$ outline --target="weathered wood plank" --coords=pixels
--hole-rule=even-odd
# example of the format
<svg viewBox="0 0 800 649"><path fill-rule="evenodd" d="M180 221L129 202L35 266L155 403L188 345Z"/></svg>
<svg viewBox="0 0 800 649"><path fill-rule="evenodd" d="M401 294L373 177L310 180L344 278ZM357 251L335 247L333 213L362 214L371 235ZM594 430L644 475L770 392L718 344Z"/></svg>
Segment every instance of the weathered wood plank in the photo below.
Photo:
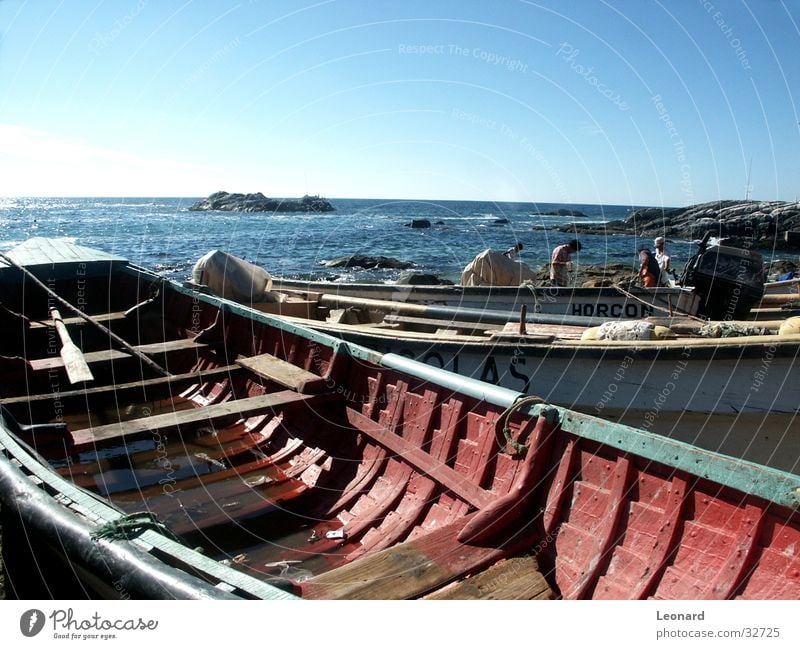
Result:
<svg viewBox="0 0 800 649"><path fill-rule="evenodd" d="M507 600L554 599L556 595L539 569L536 557L524 556L504 560L475 575L428 595L425 599L442 600Z"/></svg>
<svg viewBox="0 0 800 649"><path fill-rule="evenodd" d="M0 404L11 406L19 404L29 404L33 407L56 400L61 401L65 408L74 403L90 406L97 401L101 401L105 398L113 397L123 401L130 395L140 396L146 394L150 398L166 395L172 396L192 385L221 379L243 370L238 365L227 365L222 367L170 376L77 390L58 392L50 392L41 394L0 399Z"/></svg>
<svg viewBox="0 0 800 649"><path fill-rule="evenodd" d="M497 497L491 493L481 488L449 466L438 460L416 446L355 410L347 407L347 417L349 423L375 441L401 457L419 471L435 480L459 497L479 509L487 506Z"/></svg>
<svg viewBox="0 0 800 649"><path fill-rule="evenodd" d="M91 316L96 322L111 322L125 319L125 312L110 312ZM31 322L30 327L31 330L53 327L55 323L51 320L47 320L42 322ZM63 323L68 326L73 325L81 325L86 323L85 319L78 317L62 318Z"/></svg>
<svg viewBox="0 0 800 649"><path fill-rule="evenodd" d="M503 331L503 325L460 321L456 320L437 319L421 317L407 316L389 314L384 317L383 322L392 324L396 324L418 326L423 326L435 329L444 328L484 332L485 331Z"/></svg>
<svg viewBox="0 0 800 649"><path fill-rule="evenodd" d="M314 397L287 390L270 394L229 401L200 408L167 413L73 431L72 438L76 450L98 443L149 434L162 433L178 430L182 427L203 423L222 425L271 409L309 400Z"/></svg>
<svg viewBox="0 0 800 649"><path fill-rule="evenodd" d="M276 357L271 354L262 354L257 356L238 358L236 363L262 377L275 382L285 387L300 391L319 391L324 385L324 380L319 376L315 374Z"/></svg>
<svg viewBox="0 0 800 649"><path fill-rule="evenodd" d="M299 584L304 599L408 599L422 596L466 575L480 571L503 558L516 554L533 543L535 536L527 532L515 534L510 538L502 539L494 546L479 546L460 543L455 536L472 516L465 516L446 526L418 538L378 552Z"/></svg>
<svg viewBox="0 0 800 649"><path fill-rule="evenodd" d="M134 349L146 355L156 355L179 351L198 350L207 347L202 343L197 343L189 339L179 339L170 341L135 346ZM84 357L87 363L96 363L111 362L127 358L132 358L132 355L126 352L114 349L107 349L98 351L84 353ZM47 371L64 367L64 361L59 357L54 356L46 358L30 360L30 366L35 371Z"/></svg>

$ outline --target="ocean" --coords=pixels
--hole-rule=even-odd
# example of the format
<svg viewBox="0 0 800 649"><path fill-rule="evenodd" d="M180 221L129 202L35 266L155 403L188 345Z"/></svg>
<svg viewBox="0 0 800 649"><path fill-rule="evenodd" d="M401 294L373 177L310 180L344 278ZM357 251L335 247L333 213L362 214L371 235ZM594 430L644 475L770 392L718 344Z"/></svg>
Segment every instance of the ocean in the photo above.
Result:
<svg viewBox="0 0 800 649"><path fill-rule="evenodd" d="M573 237L569 234L540 228L576 221L571 217L539 215L563 208L581 211L588 216L579 222L603 222L623 218L634 207L613 205L578 205L460 201L330 199L337 211L324 214L301 214L194 212L187 210L197 198L13 198L0 200L0 251L5 251L33 236L68 237L76 243L113 253L179 281L189 278L193 264L209 250L220 249L264 267L274 276L371 282L392 281L403 271L391 270L325 269L320 262L348 254L384 255L415 263L417 271L431 273L456 281L469 261L486 247L505 250L519 241L525 244L521 259L535 269L548 262L551 249ZM652 242L625 235L580 235L583 249L573 260L580 264L636 263L639 245ZM680 269L695 249L689 241L674 241L669 246L674 268ZM434 225L428 229L414 229L404 226L413 219L429 219ZM507 218L508 224L494 223Z"/></svg>

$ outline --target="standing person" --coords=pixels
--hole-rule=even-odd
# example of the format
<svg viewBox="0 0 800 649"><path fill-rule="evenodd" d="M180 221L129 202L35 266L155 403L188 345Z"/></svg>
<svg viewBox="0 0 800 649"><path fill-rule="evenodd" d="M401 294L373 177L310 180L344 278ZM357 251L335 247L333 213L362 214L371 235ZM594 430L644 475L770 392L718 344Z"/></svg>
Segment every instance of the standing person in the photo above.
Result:
<svg viewBox="0 0 800 649"><path fill-rule="evenodd" d="M651 288L659 286L660 269L655 257L647 246L645 246L640 249L639 256L640 266L639 275L642 279L644 287Z"/></svg>
<svg viewBox="0 0 800 649"><path fill-rule="evenodd" d="M671 270L670 265L670 257L665 250L665 238L660 236L654 239L655 253L655 258L661 271L659 283L667 286L669 274Z"/></svg>
<svg viewBox="0 0 800 649"><path fill-rule="evenodd" d="M510 248L502 254L508 258L513 261L519 261L520 252L524 247L521 242L517 242L514 246Z"/></svg>
<svg viewBox="0 0 800 649"><path fill-rule="evenodd" d="M576 239L569 242L558 246L552 251L550 270L550 277L551 285L556 286L567 286L569 282L569 277L568 272L571 267L571 255L581 250L582 246Z"/></svg>

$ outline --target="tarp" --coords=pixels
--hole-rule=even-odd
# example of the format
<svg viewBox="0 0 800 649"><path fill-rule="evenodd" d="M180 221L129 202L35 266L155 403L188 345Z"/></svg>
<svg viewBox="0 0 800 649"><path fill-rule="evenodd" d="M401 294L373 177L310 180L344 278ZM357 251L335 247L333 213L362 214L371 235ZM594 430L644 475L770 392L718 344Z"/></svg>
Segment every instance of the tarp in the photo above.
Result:
<svg viewBox="0 0 800 649"><path fill-rule="evenodd" d="M513 261L500 252L490 248L481 252L467 265L462 273L461 284L465 286L518 286L525 281L536 279L536 274L527 264L517 261Z"/></svg>
<svg viewBox="0 0 800 649"><path fill-rule="evenodd" d="M272 278L266 270L239 258L219 250L212 250L205 255L194 265L192 273L192 280L195 284L206 285L214 295L242 303L274 302L274 298L270 293L272 282Z"/></svg>

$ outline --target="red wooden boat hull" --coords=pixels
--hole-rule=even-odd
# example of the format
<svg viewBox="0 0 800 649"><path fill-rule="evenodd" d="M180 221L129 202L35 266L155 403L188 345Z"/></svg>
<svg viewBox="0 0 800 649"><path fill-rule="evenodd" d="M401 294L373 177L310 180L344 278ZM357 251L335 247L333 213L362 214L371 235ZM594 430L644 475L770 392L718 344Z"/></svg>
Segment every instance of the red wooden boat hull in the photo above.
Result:
<svg viewBox="0 0 800 649"><path fill-rule="evenodd" d="M107 359L109 374L126 377L109 391L85 389L58 394L67 430L17 431L68 480L106 497L125 513L149 511L187 543L242 572L307 598L410 598L460 596L467 592L487 597L561 597L567 599L800 599L800 519L797 512L799 477L718 455L648 433L543 404L511 407L518 395L391 355L382 356L232 304L161 282L159 300L129 315L119 328L138 345L173 341L163 360L171 373L185 377L179 395L128 358ZM4 376L27 381L28 395L6 380L3 396L8 416L23 424L45 423L29 405L31 396L46 402L47 384L62 370L30 357L24 367L6 362ZM105 310L137 304L155 278L141 270L126 268L90 284ZM270 377L263 368L276 365L285 372L287 362L303 371L292 387ZM144 391L119 385L149 380Z"/></svg>

